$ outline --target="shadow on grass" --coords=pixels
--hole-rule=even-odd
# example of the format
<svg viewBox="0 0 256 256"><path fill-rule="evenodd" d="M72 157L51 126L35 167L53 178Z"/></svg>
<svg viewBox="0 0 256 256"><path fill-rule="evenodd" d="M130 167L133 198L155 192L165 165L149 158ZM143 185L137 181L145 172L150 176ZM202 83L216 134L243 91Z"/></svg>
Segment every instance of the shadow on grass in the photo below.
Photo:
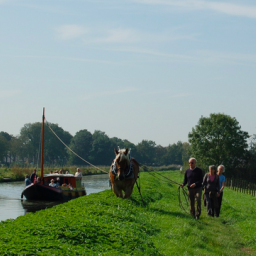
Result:
<svg viewBox="0 0 256 256"><path fill-rule="evenodd" d="M174 211L173 212L161 209L154 208L150 208L149 211L159 214L163 215L179 217L190 219L194 219L193 218L190 214L184 212L180 212Z"/></svg>

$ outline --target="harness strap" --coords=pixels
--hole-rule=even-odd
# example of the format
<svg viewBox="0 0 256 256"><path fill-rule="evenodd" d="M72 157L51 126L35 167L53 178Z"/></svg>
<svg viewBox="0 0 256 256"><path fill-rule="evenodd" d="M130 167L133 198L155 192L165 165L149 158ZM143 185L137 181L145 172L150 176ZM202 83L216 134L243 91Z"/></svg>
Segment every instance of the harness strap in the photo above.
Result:
<svg viewBox="0 0 256 256"><path fill-rule="evenodd" d="M130 160L130 164L131 165L127 166L126 170L128 170L127 174L126 172L125 175L126 178L132 175L134 170L134 166ZM118 171L116 164L116 163L115 159L111 167L111 173L115 176L117 175L117 171Z"/></svg>

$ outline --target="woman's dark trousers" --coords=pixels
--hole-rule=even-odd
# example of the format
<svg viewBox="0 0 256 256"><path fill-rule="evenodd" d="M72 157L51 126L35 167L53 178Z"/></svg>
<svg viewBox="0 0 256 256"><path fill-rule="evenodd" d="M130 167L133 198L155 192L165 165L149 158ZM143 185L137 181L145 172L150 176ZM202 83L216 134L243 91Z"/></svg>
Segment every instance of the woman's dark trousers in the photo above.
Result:
<svg viewBox="0 0 256 256"><path fill-rule="evenodd" d="M223 195L223 192L221 192L219 197L217 198L218 202L218 208L216 208L216 217L219 217L221 207Z"/></svg>
<svg viewBox="0 0 256 256"><path fill-rule="evenodd" d="M206 198L207 214L210 216L214 217L214 214L217 218L218 216L218 202L216 196L215 194L215 196L211 196L211 199L209 193L205 193Z"/></svg>

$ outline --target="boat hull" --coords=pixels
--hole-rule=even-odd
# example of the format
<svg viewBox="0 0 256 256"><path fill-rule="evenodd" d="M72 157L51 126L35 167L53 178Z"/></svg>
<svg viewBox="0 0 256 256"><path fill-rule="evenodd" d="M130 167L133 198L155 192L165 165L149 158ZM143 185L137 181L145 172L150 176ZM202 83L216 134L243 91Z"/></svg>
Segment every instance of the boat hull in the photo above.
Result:
<svg viewBox="0 0 256 256"><path fill-rule="evenodd" d="M63 190L58 188L54 188L46 185L40 184L36 183L38 184L32 184L26 187L23 191L21 195L21 197L25 196L27 200L37 200L56 201L63 200L67 201L81 196L86 195L86 193L85 189L81 189L69 190L67 189Z"/></svg>

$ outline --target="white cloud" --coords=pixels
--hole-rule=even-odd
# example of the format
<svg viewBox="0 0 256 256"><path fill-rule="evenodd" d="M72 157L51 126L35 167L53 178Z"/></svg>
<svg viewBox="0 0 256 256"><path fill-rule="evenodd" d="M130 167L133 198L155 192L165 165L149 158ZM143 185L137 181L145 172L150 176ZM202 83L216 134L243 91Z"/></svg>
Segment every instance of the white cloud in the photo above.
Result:
<svg viewBox="0 0 256 256"><path fill-rule="evenodd" d="M127 93L137 91L141 90L140 89L132 87L127 87L129 88L125 88L118 90L106 91L102 91L93 93L89 93L85 95L87 96L81 97L82 100L86 100L94 98L109 96L114 95Z"/></svg>
<svg viewBox="0 0 256 256"><path fill-rule="evenodd" d="M140 36L138 32L134 30L130 29L108 29L110 30L106 30L106 36L100 39L101 42L112 43L123 43L121 42L130 43L135 42L140 40Z"/></svg>
<svg viewBox="0 0 256 256"><path fill-rule="evenodd" d="M163 94L169 98L182 98L187 97L191 95L190 93L184 93L176 94L172 94L173 92L173 90L169 89L165 90L161 90L151 91L147 92L147 94L152 95Z"/></svg>
<svg viewBox="0 0 256 256"><path fill-rule="evenodd" d="M89 32L89 30L84 28L84 27L76 25L63 25L57 29L58 35L59 38L65 40L76 38L77 38Z"/></svg>
<svg viewBox="0 0 256 256"><path fill-rule="evenodd" d="M188 55L176 54L172 54L164 52L157 51L148 49L137 48L133 47L129 47L127 48L121 48L111 49L114 51L127 52L143 54L148 55L156 56L160 57L164 57L175 60L175 61L179 59L179 60L183 60L185 61L190 60L194 57L192 57Z"/></svg>
<svg viewBox="0 0 256 256"><path fill-rule="evenodd" d="M21 90L0 90L0 98L3 99L9 98L16 95L21 93Z"/></svg>
<svg viewBox="0 0 256 256"><path fill-rule="evenodd" d="M196 0L178 0L180 1L174 0L133 0L131 1L144 4L157 5L162 5L173 6L190 9L195 10L210 10L231 15L238 16L242 16L252 18L256 18L256 6L240 5L231 3L223 2L210 1Z"/></svg>

